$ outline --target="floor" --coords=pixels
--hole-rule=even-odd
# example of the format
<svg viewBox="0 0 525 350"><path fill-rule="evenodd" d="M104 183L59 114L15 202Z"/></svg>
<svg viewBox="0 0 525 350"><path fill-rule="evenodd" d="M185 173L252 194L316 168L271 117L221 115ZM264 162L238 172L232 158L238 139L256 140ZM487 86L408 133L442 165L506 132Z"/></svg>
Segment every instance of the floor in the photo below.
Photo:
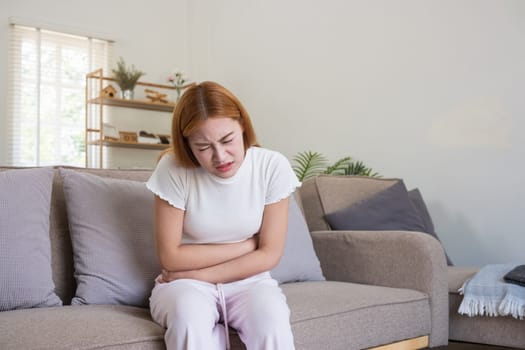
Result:
<svg viewBox="0 0 525 350"><path fill-rule="evenodd" d="M478 344L467 343L459 342L449 342L449 345L440 347L433 348L433 350L512 350L516 348L503 347L499 346L494 346Z"/></svg>

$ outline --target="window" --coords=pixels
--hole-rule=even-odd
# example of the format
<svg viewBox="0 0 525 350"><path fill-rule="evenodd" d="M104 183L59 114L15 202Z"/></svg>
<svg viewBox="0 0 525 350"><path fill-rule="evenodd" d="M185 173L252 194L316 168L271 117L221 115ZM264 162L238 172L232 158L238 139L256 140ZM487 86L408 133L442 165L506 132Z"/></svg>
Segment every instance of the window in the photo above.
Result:
<svg viewBox="0 0 525 350"><path fill-rule="evenodd" d="M10 24L9 66L8 131L8 163L17 166L38 166L61 165L85 166L85 77L87 73L98 68L108 69L112 42L83 36L72 35L30 26Z"/></svg>

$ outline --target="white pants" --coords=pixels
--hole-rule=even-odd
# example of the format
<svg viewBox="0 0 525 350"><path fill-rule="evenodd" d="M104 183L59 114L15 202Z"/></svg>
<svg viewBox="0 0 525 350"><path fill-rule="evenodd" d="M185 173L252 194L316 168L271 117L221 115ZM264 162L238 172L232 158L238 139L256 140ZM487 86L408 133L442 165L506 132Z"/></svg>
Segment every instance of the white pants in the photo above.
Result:
<svg viewBox="0 0 525 350"><path fill-rule="evenodd" d="M243 280L224 284L217 284L188 279L182 279L167 283L156 283L150 299L150 309L153 320L166 328L165 340L167 349L186 350L221 350L229 348L228 327L236 329L247 350L294 350L293 337L289 319L290 313L285 297L275 280L271 278L269 271Z"/></svg>

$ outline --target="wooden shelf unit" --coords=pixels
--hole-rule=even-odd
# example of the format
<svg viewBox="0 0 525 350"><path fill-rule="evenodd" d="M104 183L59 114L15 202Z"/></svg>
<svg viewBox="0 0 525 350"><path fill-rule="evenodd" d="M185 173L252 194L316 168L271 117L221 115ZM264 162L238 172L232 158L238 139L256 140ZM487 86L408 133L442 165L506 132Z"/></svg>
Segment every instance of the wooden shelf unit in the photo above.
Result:
<svg viewBox="0 0 525 350"><path fill-rule="evenodd" d="M105 138L103 125L105 121L104 111L105 107L111 107L137 109L168 113L172 114L176 103L151 102L150 100L124 99L117 97L111 97L101 96L105 83L110 82L115 82L114 78L103 76L103 69L98 69L86 75L86 100L85 98L86 109L85 142L86 150L85 167L97 167L102 168L104 165L104 154L103 149L106 147L115 147L135 149L156 150L162 150L171 146L168 144L158 144L134 142L119 140L109 140ZM163 92L177 90L174 86L168 85L156 84L138 81L137 87L146 87L155 88ZM98 106L98 113L94 114L90 106ZM184 89L194 84L187 84L181 88ZM93 147L98 147L98 152L95 153Z"/></svg>
<svg viewBox="0 0 525 350"><path fill-rule="evenodd" d="M163 104L165 103L155 103L145 100L129 100L113 97L115 98L103 97L99 97L94 98L88 100L88 103L128 108L141 109L147 110L168 112L172 113L175 106L174 103Z"/></svg>

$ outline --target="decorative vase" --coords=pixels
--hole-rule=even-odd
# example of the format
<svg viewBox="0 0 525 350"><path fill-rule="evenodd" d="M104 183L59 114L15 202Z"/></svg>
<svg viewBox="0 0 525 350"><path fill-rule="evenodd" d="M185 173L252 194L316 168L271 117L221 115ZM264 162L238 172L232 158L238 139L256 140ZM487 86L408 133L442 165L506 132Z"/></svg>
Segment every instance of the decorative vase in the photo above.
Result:
<svg viewBox="0 0 525 350"><path fill-rule="evenodd" d="M131 100L133 99L134 95L134 90L130 89L128 89L120 92L121 96L122 99Z"/></svg>

